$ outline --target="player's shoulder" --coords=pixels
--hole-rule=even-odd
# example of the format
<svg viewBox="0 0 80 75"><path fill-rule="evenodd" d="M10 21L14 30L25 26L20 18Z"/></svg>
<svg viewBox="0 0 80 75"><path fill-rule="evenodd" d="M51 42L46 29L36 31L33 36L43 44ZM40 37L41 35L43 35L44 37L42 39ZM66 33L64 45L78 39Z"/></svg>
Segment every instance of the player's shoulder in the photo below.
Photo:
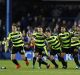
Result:
<svg viewBox="0 0 80 75"><path fill-rule="evenodd" d="M15 32L22 35L22 32L19 31Z"/></svg>
<svg viewBox="0 0 80 75"><path fill-rule="evenodd" d="M48 40L49 39L53 39L54 37L52 34L51 36L46 38Z"/></svg>
<svg viewBox="0 0 80 75"><path fill-rule="evenodd" d="M17 31L15 32L10 32L9 35L13 35L18 33L22 33Z"/></svg>
<svg viewBox="0 0 80 75"><path fill-rule="evenodd" d="M59 33L59 37L61 35L63 35L63 33Z"/></svg>
<svg viewBox="0 0 80 75"><path fill-rule="evenodd" d="M31 35L35 36L37 33L35 32Z"/></svg>
<svg viewBox="0 0 80 75"><path fill-rule="evenodd" d="M51 35L50 38L54 38L54 35Z"/></svg>
<svg viewBox="0 0 80 75"><path fill-rule="evenodd" d="M60 37L58 35L54 35L53 38L54 39L58 39Z"/></svg>
<svg viewBox="0 0 80 75"><path fill-rule="evenodd" d="M11 31L8 35L8 36L13 34Z"/></svg>
<svg viewBox="0 0 80 75"><path fill-rule="evenodd" d="M59 35L71 34L69 33L71 32L66 32L62 33L59 33Z"/></svg>

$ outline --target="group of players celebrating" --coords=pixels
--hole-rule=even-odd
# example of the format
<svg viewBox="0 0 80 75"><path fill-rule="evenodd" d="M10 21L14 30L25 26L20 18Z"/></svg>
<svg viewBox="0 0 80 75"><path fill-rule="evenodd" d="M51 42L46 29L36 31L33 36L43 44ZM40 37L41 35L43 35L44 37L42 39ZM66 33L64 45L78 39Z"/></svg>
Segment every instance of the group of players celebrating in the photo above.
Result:
<svg viewBox="0 0 80 75"><path fill-rule="evenodd" d="M27 43L28 46L27 47L25 42L24 43L23 37L20 31L18 31L16 25L12 25L12 31L13 32L9 33L9 35L6 42L7 44L9 41L9 39L12 43L11 52L11 59L14 64L15 64L17 69L21 67L17 60L16 59L16 54L18 51L21 55L23 60L25 61L26 65L29 65L29 61L28 61L26 56L25 58L25 51L27 50L24 50L32 47L33 49L33 51L35 55L33 58L33 69L35 68L35 64L37 60L39 64L39 68L41 69L41 65L44 64L48 70L49 66L50 68L50 64L46 63L48 62L42 59L43 56L46 56L48 60L52 62L52 63L55 67L53 68L57 69L59 67L54 58L54 57L57 53L58 57L58 60L62 63L62 67L63 69L67 69L68 65L67 67L67 61L64 60L65 53L66 54L71 54L73 56L75 63L77 67L75 68L79 69L80 68L80 64L78 59L80 44L80 27L78 26L77 25L76 31L72 32L68 32L66 27L65 26L61 26L60 28L60 32L56 35L52 34L51 30L49 29L45 29L44 32L42 27L40 27L40 26L35 29L35 33L34 31L33 33L30 37L30 39L31 37L30 42ZM48 52L49 50L49 54Z"/></svg>

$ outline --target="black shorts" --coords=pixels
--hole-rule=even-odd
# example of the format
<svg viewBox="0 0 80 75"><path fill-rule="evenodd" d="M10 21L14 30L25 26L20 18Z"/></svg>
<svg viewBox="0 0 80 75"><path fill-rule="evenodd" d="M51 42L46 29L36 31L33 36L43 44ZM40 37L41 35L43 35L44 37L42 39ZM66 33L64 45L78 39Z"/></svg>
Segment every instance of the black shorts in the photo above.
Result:
<svg viewBox="0 0 80 75"><path fill-rule="evenodd" d="M62 52L59 50L52 50L50 51L50 55L56 56L54 55L59 54Z"/></svg>
<svg viewBox="0 0 80 75"><path fill-rule="evenodd" d="M69 48L62 48L62 52L66 53L67 54L73 54L75 51L76 47L73 47Z"/></svg>
<svg viewBox="0 0 80 75"><path fill-rule="evenodd" d="M19 52L20 54L24 54L24 49L21 45L20 47L12 47L12 49L11 54L15 54Z"/></svg>
<svg viewBox="0 0 80 75"><path fill-rule="evenodd" d="M40 54L38 55L42 55L43 50L44 52L44 47L39 47L35 46L35 51L33 52Z"/></svg>
<svg viewBox="0 0 80 75"><path fill-rule="evenodd" d="M34 51L34 47L24 47L24 50L27 51Z"/></svg>

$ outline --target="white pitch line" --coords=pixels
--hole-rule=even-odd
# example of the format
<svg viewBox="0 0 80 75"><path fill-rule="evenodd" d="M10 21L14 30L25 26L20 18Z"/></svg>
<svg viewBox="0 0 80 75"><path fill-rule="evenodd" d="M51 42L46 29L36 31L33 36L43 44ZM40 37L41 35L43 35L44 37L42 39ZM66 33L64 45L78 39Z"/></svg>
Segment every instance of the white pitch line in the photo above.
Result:
<svg viewBox="0 0 80 75"><path fill-rule="evenodd" d="M17 70L12 72L26 72L35 73L33 72L38 73L38 72L41 73L46 72L51 73L55 73L55 70L51 71L49 70L37 71L29 71L25 70L27 71L24 70L20 71L22 70ZM79 73L80 70L76 70L74 71L76 72L72 71L65 70L64 73L69 73L74 72L75 73ZM0 72L11 72L13 71L7 70L0 70ZM57 71L57 73L63 73L63 71Z"/></svg>

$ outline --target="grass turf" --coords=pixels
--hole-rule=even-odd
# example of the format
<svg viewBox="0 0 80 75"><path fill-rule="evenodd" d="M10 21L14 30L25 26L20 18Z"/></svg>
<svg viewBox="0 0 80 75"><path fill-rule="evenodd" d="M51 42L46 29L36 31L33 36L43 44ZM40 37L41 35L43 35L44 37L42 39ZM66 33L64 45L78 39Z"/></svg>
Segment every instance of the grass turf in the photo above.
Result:
<svg viewBox="0 0 80 75"><path fill-rule="evenodd" d="M0 69L0 75L80 75L80 70L76 70L75 67L76 66L74 62L72 61L68 61L68 69L61 69L61 63L60 62L56 62L59 64L59 69L54 69L54 66L49 62L47 62L51 64L50 69L46 69L46 67L42 65L42 69L39 69L38 67L38 63L36 63L35 69L32 69L32 61L30 61L30 65L28 66L25 65L24 61L19 61L20 65L21 63L21 68L20 69L16 69L14 63L13 65L12 61L8 60L0 60L0 68L2 66L6 66L7 69Z"/></svg>

